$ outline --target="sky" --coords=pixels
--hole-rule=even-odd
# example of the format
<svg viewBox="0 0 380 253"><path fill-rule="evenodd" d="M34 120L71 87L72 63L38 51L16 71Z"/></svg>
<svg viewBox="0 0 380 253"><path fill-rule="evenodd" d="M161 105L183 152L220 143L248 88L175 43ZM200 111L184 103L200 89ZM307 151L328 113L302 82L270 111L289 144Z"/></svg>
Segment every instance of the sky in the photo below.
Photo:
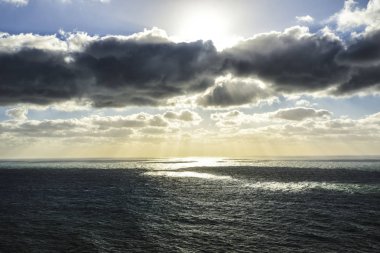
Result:
<svg viewBox="0 0 380 253"><path fill-rule="evenodd" d="M0 158L155 157L213 156L230 157L277 156L311 156L380 155L380 0L359 1L349 0L254 0L192 0L0 0Z"/></svg>

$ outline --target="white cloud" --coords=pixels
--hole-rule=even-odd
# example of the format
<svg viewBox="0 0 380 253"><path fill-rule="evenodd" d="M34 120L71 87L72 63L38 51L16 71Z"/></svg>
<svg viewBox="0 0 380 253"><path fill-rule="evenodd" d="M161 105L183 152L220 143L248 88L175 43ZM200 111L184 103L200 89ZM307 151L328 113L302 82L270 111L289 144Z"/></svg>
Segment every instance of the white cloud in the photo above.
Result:
<svg viewBox="0 0 380 253"><path fill-rule="evenodd" d="M25 48L37 49L50 50L57 50L62 51L67 49L67 46L65 42L59 39L54 35L40 35L29 33L25 34L21 34L15 35L6 34L1 37L0 42L0 50L4 52L13 52L18 51Z"/></svg>
<svg viewBox="0 0 380 253"><path fill-rule="evenodd" d="M110 38L114 38L119 40L122 41L130 40L137 41L141 43L147 43L145 42L154 43L158 43L167 42L171 40L165 30L155 27L150 28L152 29L146 29L145 27L144 31L132 34L127 36L123 35L113 35L105 36L100 39L105 40L106 40Z"/></svg>
<svg viewBox="0 0 380 253"><path fill-rule="evenodd" d="M19 51L23 49L35 49L55 51L72 52L80 51L87 45L91 42L100 38L96 36L91 36L86 33L82 32L75 32L71 33L60 30L58 34L48 35L41 35L30 33L23 33L15 35L4 33L0 34L0 51L5 52L15 52Z"/></svg>
<svg viewBox="0 0 380 253"><path fill-rule="evenodd" d="M316 104L312 104L310 101L303 99L299 99L301 100L297 100L295 103L296 106L301 107L309 107L313 105L317 105Z"/></svg>
<svg viewBox="0 0 380 253"><path fill-rule="evenodd" d="M296 16L296 20L299 22L304 23L312 23L314 22L314 18L309 15L304 15L306 16Z"/></svg>
<svg viewBox="0 0 380 253"><path fill-rule="evenodd" d="M235 131L242 127L256 127L261 126L267 124L278 124L275 120L270 119L270 113L265 113L247 114L238 110L230 110L232 111L214 113L210 116L212 121L214 121L217 126L225 130L227 129Z"/></svg>
<svg viewBox="0 0 380 253"><path fill-rule="evenodd" d="M211 114L211 120L215 121L217 126L220 127L224 128L237 127L244 123L244 122L248 122L251 120L251 116L243 113L237 110L232 110L234 111L230 111L221 113L215 113Z"/></svg>
<svg viewBox="0 0 380 253"><path fill-rule="evenodd" d="M44 108L41 108L45 110L49 108L50 108L57 111L69 112L80 111L87 111L91 109L91 104L90 102L85 100L81 101L80 101L71 100L67 101L60 103L53 104Z"/></svg>
<svg viewBox="0 0 380 253"><path fill-rule="evenodd" d="M376 125L380 126L380 112L370 115L367 116L363 119L360 121L363 123L369 124Z"/></svg>
<svg viewBox="0 0 380 253"><path fill-rule="evenodd" d="M112 1L110 0L54 0L57 2L67 4L65 3L83 2L94 2L105 3L109 3ZM9 3L7 4L12 4L19 7L20 6L25 6L29 4L29 0L0 0L0 2Z"/></svg>
<svg viewBox="0 0 380 253"><path fill-rule="evenodd" d="M77 52L81 51L92 42L99 41L105 41L109 39L115 39L121 41L135 41L141 43L156 43L169 42L170 39L164 30L154 27L151 29L144 29L144 31L127 36L121 35L109 35L100 37L96 35L92 36L85 32L77 31L79 32L67 32L63 30L59 30L57 34L47 35L42 35L30 33L22 33L14 35L8 33L0 32L0 52L17 52L24 49L35 49L64 52Z"/></svg>
<svg viewBox="0 0 380 253"><path fill-rule="evenodd" d="M24 6L28 4L29 0L0 0L0 2L9 3L7 4L12 4L19 7L20 6Z"/></svg>
<svg viewBox="0 0 380 253"><path fill-rule="evenodd" d="M42 145L47 147L51 144L56 144L65 149L69 150L80 145L90 148L99 147L102 152L113 145L117 149L122 146L147 148L147 144L157 145L156 149L162 145L175 149L183 142L196 144L196 147L207 141L207 145L222 147L226 142L228 150L232 147L242 147L255 149L266 148L273 154L277 148L284 151L299 147L300 152L309 152L311 148L322 147L320 153L334 151L338 152L353 152L357 149L365 147L365 152L376 153L376 148L380 143L380 113L369 115L359 119L353 119L346 117L333 118L308 117L301 120L289 120L273 117L278 111L263 113L249 114L236 110L213 113L210 118L215 125L206 123L198 127L186 125L188 122L176 118L180 112L174 112L175 118L165 117L164 114L169 115L173 112L164 112L160 114L152 114L142 113L125 116L94 116L70 119L44 120L7 120L0 123L0 149L5 150L12 148L16 150L37 145ZM337 145L341 145L342 150L336 150ZM348 146L352 149L343 149Z"/></svg>
<svg viewBox="0 0 380 253"><path fill-rule="evenodd" d="M241 128L230 137L235 138L251 139L253 138L268 141L272 139L279 142L302 141L303 144L307 144L314 143L318 141L326 141L329 143L334 140L345 143L347 142L351 143L356 142L365 143L369 141L372 145L377 142L380 143L380 113L376 113L356 120L345 117L335 118L326 118L323 120L316 118L309 118L302 121L285 121L280 124L271 123L261 127Z"/></svg>
<svg viewBox="0 0 380 253"><path fill-rule="evenodd" d="M347 31L353 28L356 28L361 26L365 27L365 31L372 31L380 28L380 0L369 0L366 8L359 8L356 1L352 0L346 0L343 9L330 18L330 21L335 21L337 24L338 30L343 31Z"/></svg>
<svg viewBox="0 0 380 253"><path fill-rule="evenodd" d="M9 109L6 111L6 115L16 120L26 120L27 118L28 109L25 107L16 107L14 108Z"/></svg>
<svg viewBox="0 0 380 253"><path fill-rule="evenodd" d="M332 117L332 113L326 110L317 109L311 108L299 107L290 108L280 109L276 111L263 113L246 114L238 110L233 110L225 112L220 112L211 114L211 120L215 122L216 126L223 128L234 128L238 129L241 128L258 127L281 126L288 124L289 121L300 122L309 120L318 121L326 121Z"/></svg>
<svg viewBox="0 0 380 253"><path fill-rule="evenodd" d="M95 115L87 117L66 119L40 120L28 120L26 116L28 110L24 107L11 108L5 113L13 119L6 121L0 122L0 136L12 136L16 138L30 137L65 138L92 137L97 137L118 138L124 136L128 136L138 132L145 133L156 134L160 132L175 132L179 129L184 129L197 124L202 120L197 113L190 111L172 112L172 111L154 115L146 113L142 113L123 116L101 116ZM172 114L176 117L167 117Z"/></svg>

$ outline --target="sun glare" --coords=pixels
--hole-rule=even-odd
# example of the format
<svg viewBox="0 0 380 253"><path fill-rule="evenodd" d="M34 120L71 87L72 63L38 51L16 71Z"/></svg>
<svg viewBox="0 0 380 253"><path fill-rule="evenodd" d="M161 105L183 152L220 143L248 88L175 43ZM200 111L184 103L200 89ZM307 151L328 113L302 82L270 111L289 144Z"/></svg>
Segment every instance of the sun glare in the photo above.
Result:
<svg viewBox="0 0 380 253"><path fill-rule="evenodd" d="M197 8L186 12L182 19L178 24L178 28L177 36L179 40L185 41L208 40L212 40L217 48L222 49L227 47L233 44L234 39L232 35L229 31L230 23L226 16L220 11L216 10L212 10L205 8Z"/></svg>

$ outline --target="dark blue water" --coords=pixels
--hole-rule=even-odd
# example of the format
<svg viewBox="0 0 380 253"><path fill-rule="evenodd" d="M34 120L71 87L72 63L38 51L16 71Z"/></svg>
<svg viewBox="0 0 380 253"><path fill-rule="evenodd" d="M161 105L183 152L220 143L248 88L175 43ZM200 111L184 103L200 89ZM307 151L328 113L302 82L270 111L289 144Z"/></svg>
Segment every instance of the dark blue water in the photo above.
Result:
<svg viewBox="0 0 380 253"><path fill-rule="evenodd" d="M204 160L191 160L67 161L28 161L0 162L0 252L380 252L380 160L324 161L262 161L240 160Z"/></svg>

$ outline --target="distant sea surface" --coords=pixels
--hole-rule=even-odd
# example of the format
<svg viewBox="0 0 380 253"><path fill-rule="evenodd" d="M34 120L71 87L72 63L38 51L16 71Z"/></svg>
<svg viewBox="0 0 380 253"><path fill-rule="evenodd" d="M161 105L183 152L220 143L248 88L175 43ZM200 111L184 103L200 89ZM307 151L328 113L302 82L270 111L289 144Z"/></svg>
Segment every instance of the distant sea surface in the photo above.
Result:
<svg viewBox="0 0 380 253"><path fill-rule="evenodd" d="M94 160L74 160L56 161L50 160L0 161L0 252L180 252L380 252L380 160L375 159L291 160L217 159L189 158L185 159Z"/></svg>

